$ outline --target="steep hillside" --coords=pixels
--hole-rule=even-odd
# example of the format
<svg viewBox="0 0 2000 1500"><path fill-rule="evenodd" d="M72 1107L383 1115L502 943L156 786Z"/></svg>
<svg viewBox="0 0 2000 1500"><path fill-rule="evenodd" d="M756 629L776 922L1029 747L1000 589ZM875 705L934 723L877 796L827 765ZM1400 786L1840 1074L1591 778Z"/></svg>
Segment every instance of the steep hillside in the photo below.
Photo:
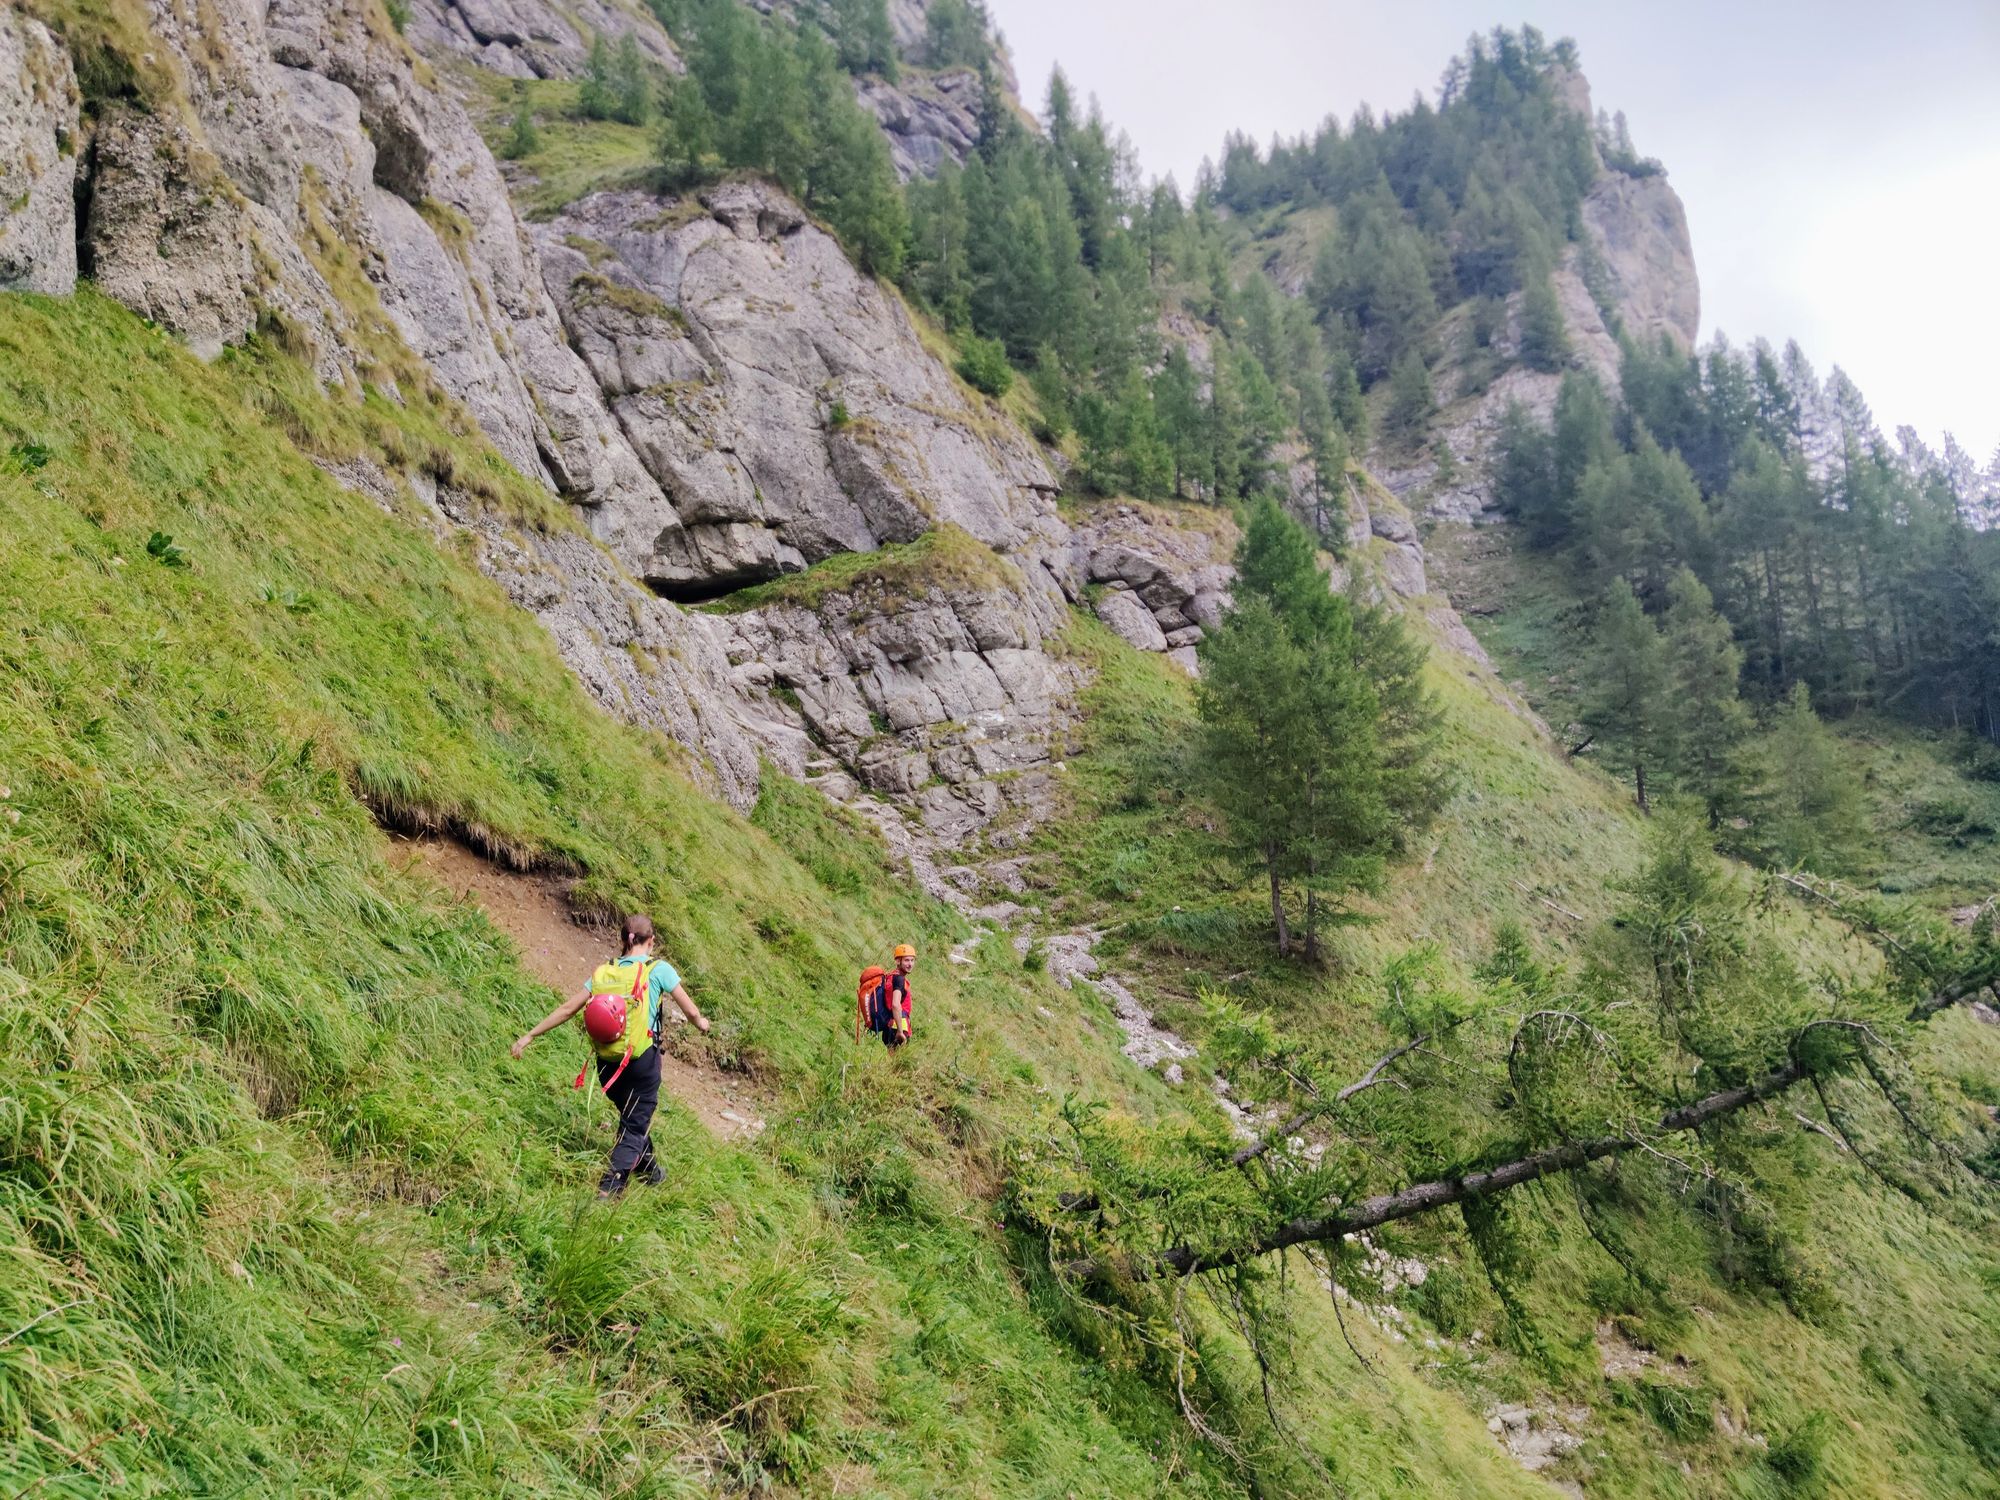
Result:
<svg viewBox="0 0 2000 1500"><path fill-rule="evenodd" d="M1905 730L1873 736L1884 908L1715 863L1694 824L1640 818L1623 787L1552 736L1573 629L1510 554L1471 565L1423 533L1454 464L1473 471L1509 392L1552 407L1560 376L1526 367L1531 285L1446 306L1436 339L1487 319L1487 389L1446 399L1441 442L1356 456L1394 397L1373 288L1324 346L1259 286L1305 290L1320 239L1383 204L1094 205L1108 130L1054 93L1045 133L1027 130L983 13L952 1L816 7L514 0L32 3L0 21L0 470L0 985L7 1066L0 1084L0 1485L22 1494L1927 1495L2000 1493L2000 1265L1992 1203L2000 1034L1969 1001L1995 973L1986 795ZM1201 776L1197 673L1236 610L1247 499L1267 491L1318 534L1342 613L1427 646L1449 792L1374 884L1346 893L1317 962L1273 953L1270 906ZM611 1111L569 1084L568 1038L510 1061L507 1048L628 909L646 909L716 1030L669 1035L662 1186L594 1199ZM1517 125L1589 149L1536 155L1576 196L1574 230L1547 271L1583 361L1608 360L1613 328L1692 331L1693 271L1666 182L1591 133L1582 76L1542 58ZM744 55L800 87L814 160L753 159L726 105ZM919 946L917 1044L897 1054L853 1041L853 974L902 940ZM967 266L940 252L956 195L968 222L1041 222L1048 263ZM877 186L912 178L902 280L831 182ZM1479 1175L1610 1133L1609 1148L1509 1186ZM1415 1184L1433 1201L1348 1234L1334 1221ZM690 141L691 78L720 145Z"/></svg>

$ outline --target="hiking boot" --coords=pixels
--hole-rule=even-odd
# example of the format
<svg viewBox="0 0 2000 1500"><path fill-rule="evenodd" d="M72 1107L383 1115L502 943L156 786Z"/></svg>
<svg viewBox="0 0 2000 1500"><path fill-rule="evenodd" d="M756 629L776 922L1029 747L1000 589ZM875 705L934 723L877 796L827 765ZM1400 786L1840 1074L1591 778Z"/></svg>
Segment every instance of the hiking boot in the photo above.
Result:
<svg viewBox="0 0 2000 1500"><path fill-rule="evenodd" d="M598 1200L609 1201L618 1199L624 1192L629 1174L622 1172L607 1172L601 1180L598 1189Z"/></svg>
<svg viewBox="0 0 2000 1500"><path fill-rule="evenodd" d="M640 1180L645 1184L652 1187L658 1187L664 1183L666 1175L662 1166L655 1162L644 1169L640 1174Z"/></svg>

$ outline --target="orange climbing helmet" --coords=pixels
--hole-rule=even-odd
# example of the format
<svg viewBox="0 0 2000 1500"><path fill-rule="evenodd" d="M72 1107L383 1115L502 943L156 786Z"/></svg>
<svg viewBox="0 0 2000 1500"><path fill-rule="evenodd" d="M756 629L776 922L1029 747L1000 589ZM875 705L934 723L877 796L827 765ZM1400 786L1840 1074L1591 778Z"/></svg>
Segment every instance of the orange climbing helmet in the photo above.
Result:
<svg viewBox="0 0 2000 1500"><path fill-rule="evenodd" d="M910 944L899 944L894 948L892 956L897 959L906 958L915 958L917 954L916 949Z"/></svg>

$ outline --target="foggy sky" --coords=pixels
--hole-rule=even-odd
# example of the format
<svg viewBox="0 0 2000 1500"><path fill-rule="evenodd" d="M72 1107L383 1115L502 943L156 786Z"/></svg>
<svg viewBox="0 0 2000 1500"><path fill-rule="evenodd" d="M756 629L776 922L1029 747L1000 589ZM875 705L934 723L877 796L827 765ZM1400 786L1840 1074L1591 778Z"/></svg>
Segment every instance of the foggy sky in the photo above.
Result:
<svg viewBox="0 0 2000 1500"><path fill-rule="evenodd" d="M1418 89L1433 95L1442 66L1472 31L1529 20L1550 37L1574 36L1598 106L1626 112L1638 151L1661 159L1686 206L1701 281L1703 340L1720 328L1734 341L1797 338L1822 377L1837 362L1858 382L1885 433L1909 422L1934 446L1947 428L1984 463L2000 437L2000 0L1908 0L1893 6L1850 0L1693 0L1673 5L1615 0L1408 0L1399 4L1332 0L988 0L1015 57L1026 101L1039 111L1050 67L1059 60L1080 97L1096 95L1110 123L1128 132L1148 176L1172 171L1185 190L1231 128L1266 141L1309 131L1330 111L1346 119L1361 102L1401 112Z"/></svg>

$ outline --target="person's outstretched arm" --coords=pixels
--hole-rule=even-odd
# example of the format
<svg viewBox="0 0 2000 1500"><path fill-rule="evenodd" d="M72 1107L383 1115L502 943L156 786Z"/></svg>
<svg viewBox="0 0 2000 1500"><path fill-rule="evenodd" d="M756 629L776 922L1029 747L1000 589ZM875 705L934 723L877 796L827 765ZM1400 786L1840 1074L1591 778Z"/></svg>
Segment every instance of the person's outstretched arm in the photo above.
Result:
<svg viewBox="0 0 2000 1500"><path fill-rule="evenodd" d="M586 989L582 994L571 1000L561 1003L539 1023L513 1043L510 1050L513 1057L519 1059L531 1043L543 1035L563 1025L575 1016L589 1000L590 991Z"/></svg>
<svg viewBox="0 0 2000 1500"><path fill-rule="evenodd" d="M684 984L677 984L671 992L671 997L689 1021L693 1023L701 1032L706 1033L710 1030L710 1023L689 995Z"/></svg>

